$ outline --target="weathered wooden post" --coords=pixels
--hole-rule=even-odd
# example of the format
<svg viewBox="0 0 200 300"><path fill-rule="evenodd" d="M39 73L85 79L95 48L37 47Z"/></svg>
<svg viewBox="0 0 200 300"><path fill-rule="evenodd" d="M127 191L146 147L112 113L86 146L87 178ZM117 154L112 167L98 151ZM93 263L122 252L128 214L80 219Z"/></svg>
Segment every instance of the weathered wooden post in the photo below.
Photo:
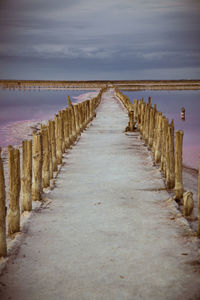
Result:
<svg viewBox="0 0 200 300"><path fill-rule="evenodd" d="M32 209L32 140L26 140L22 141L22 155L23 159L22 164L22 177L21 179L22 195L21 210L22 212L27 211L31 211Z"/></svg>
<svg viewBox="0 0 200 300"><path fill-rule="evenodd" d="M76 129L76 123L74 111L74 108L71 101L69 95L68 97L68 107L70 108L71 112L71 116L72 132L72 136L73 142L75 142L77 138Z"/></svg>
<svg viewBox="0 0 200 300"><path fill-rule="evenodd" d="M173 189L175 185L175 167L174 150L174 122L173 119L171 123L168 127L168 135L167 139L168 143L168 148L166 149L168 153L167 154L167 162L166 179L166 187L169 189Z"/></svg>
<svg viewBox="0 0 200 300"><path fill-rule="evenodd" d="M87 100L87 124L89 124L90 120L90 100ZM98 106L98 103L97 104Z"/></svg>
<svg viewBox="0 0 200 300"><path fill-rule="evenodd" d="M163 176L166 177L166 151L167 143L168 127L168 119L165 117L163 117L163 123L162 140L162 145L161 149L162 153L161 158L161 169L163 173Z"/></svg>
<svg viewBox="0 0 200 300"><path fill-rule="evenodd" d="M66 109L63 111L64 125L64 135L65 145L65 149L66 149L70 148L70 144L69 131L69 122L68 113L68 109Z"/></svg>
<svg viewBox="0 0 200 300"><path fill-rule="evenodd" d="M158 120L157 135L155 147L155 162L156 164L160 162L161 156L161 149L162 133L162 115L163 114L159 113Z"/></svg>
<svg viewBox="0 0 200 300"><path fill-rule="evenodd" d="M198 177L198 234L200 237L200 152L199 154L199 162Z"/></svg>
<svg viewBox="0 0 200 300"><path fill-rule="evenodd" d="M40 201L42 198L42 140L41 133L39 132L34 131L33 134L33 175L32 194L32 199L35 201Z"/></svg>
<svg viewBox="0 0 200 300"><path fill-rule="evenodd" d="M83 128L82 115L82 110L83 106L82 103L80 103L78 104L79 110L78 109L79 115L79 122L80 132L83 132Z"/></svg>
<svg viewBox="0 0 200 300"><path fill-rule="evenodd" d="M146 105L145 120L145 124L143 137L144 139L145 145L148 145L149 133L150 116L150 108L149 104L147 105Z"/></svg>
<svg viewBox="0 0 200 300"><path fill-rule="evenodd" d="M93 118L92 113L92 100L90 100L89 103L89 121L91 122Z"/></svg>
<svg viewBox="0 0 200 300"><path fill-rule="evenodd" d="M45 188L49 187L50 183L49 168L49 148L48 135L48 131L46 126L43 126L41 130L42 140L42 153L43 157L42 164L42 187Z"/></svg>
<svg viewBox="0 0 200 300"><path fill-rule="evenodd" d="M0 257L5 256L7 255L7 251L6 236L6 200L5 183L4 172L2 159L1 156L1 147L0 149Z"/></svg>
<svg viewBox="0 0 200 300"><path fill-rule="evenodd" d="M56 139L56 154L57 162L58 164L62 164L62 132L61 134L62 128L62 122L61 118L57 115L55 115L55 123Z"/></svg>
<svg viewBox="0 0 200 300"><path fill-rule="evenodd" d="M57 166L56 149L55 132L55 121L51 120L50 119L48 123L49 129L49 137L51 145L51 149L52 153L51 152L52 158L52 164L53 172L57 172Z"/></svg>
<svg viewBox="0 0 200 300"><path fill-rule="evenodd" d="M48 137L49 153L49 176L50 180L53 179L53 155L52 151L51 132L50 124L49 122L51 121L48 121L47 129L48 133Z"/></svg>
<svg viewBox="0 0 200 300"><path fill-rule="evenodd" d="M154 109L150 109L150 115L149 128L148 143L148 147L151 149L153 145L154 132L155 122L155 116L156 112L155 107Z"/></svg>
<svg viewBox="0 0 200 300"><path fill-rule="evenodd" d="M58 113L59 119L59 132L61 140L61 145L62 153L66 152L65 151L65 146L64 131L64 122L63 111L59 111Z"/></svg>
<svg viewBox="0 0 200 300"><path fill-rule="evenodd" d="M78 105L74 105L74 111L76 126L76 133L79 137L80 136L80 132L79 119L79 110L78 112L79 108Z"/></svg>
<svg viewBox="0 0 200 300"><path fill-rule="evenodd" d="M85 129L87 125L86 114L86 101L84 101L83 104L83 128Z"/></svg>
<svg viewBox="0 0 200 300"><path fill-rule="evenodd" d="M134 111L130 111L128 112L129 120L129 124L127 128L128 131L133 132L134 131L136 122L134 122Z"/></svg>
<svg viewBox="0 0 200 300"><path fill-rule="evenodd" d="M183 197L183 191L182 172L182 152L183 138L184 132L180 130L176 132L176 141L175 160L175 189L174 187L175 195L176 199L179 200Z"/></svg>
<svg viewBox="0 0 200 300"><path fill-rule="evenodd" d="M20 231L20 208L19 204L20 188L21 188L20 181L20 154L19 149L15 149L11 146L8 146L8 151L9 171L9 203L8 224L8 234L11 235L15 233Z"/></svg>

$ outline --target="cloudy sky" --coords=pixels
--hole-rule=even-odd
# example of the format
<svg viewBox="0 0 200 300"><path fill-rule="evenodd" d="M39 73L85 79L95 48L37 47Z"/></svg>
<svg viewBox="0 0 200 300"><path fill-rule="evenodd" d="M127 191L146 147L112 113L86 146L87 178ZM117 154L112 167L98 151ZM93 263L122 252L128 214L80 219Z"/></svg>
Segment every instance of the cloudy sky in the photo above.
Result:
<svg viewBox="0 0 200 300"><path fill-rule="evenodd" d="M63 79L67 80L108 79L200 79L200 0L0 0L0 78L13 79Z"/></svg>

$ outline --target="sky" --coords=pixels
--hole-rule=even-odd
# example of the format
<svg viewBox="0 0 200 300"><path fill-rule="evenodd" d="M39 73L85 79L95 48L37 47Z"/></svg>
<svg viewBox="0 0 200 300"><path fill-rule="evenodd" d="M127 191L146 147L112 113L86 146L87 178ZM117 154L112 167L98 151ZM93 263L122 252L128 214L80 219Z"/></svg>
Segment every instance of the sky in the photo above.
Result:
<svg viewBox="0 0 200 300"><path fill-rule="evenodd" d="M0 79L69 80L105 80L174 79L200 79L200 0L60 0L0 0Z"/></svg>

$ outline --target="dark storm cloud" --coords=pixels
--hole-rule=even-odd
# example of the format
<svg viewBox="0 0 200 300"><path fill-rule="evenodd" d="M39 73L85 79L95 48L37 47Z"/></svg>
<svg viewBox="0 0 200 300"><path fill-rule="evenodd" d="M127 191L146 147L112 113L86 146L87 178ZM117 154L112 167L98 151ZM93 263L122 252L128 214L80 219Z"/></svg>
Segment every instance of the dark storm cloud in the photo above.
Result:
<svg viewBox="0 0 200 300"><path fill-rule="evenodd" d="M161 76L165 77L164 70L171 76L169 70L175 70L174 74L182 74L182 68L188 69L188 77L200 76L200 22L199 18L200 6L199 1L191 0L155 0L151 1L111 0L103 1L81 0L66 1L38 0L1 1L0 8L0 24L1 28L0 43L0 57L1 77L16 77L16 71L21 64L21 76L36 76L36 65L38 69L38 78L43 77L49 78L49 70L51 69L57 79L61 76L68 76L69 72L78 79L84 75L85 78L98 77L102 74L112 74L112 78L119 77L119 71L122 78L126 76L133 78L136 70L141 73L146 70L160 70Z"/></svg>

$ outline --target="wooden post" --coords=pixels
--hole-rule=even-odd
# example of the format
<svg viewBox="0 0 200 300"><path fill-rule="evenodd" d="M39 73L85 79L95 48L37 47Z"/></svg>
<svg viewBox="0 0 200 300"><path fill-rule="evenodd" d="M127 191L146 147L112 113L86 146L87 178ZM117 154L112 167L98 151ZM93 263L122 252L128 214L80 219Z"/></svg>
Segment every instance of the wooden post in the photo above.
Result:
<svg viewBox="0 0 200 300"><path fill-rule="evenodd" d="M156 109L155 105L154 107L155 111L155 120L153 132L153 139L152 150L152 154L155 161L155 146L157 142L157 134L159 114L160 114Z"/></svg>
<svg viewBox="0 0 200 300"><path fill-rule="evenodd" d="M48 121L47 132L48 130L48 137L49 153L49 176L50 180L53 179L53 156L52 141L51 141L52 139L51 134L52 134L51 130L50 121Z"/></svg>
<svg viewBox="0 0 200 300"><path fill-rule="evenodd" d="M55 115L55 123L56 139L56 154L57 162L58 164L62 164L62 133L61 135L62 122L61 118L57 115Z"/></svg>
<svg viewBox="0 0 200 300"><path fill-rule="evenodd" d="M35 201L40 201L42 198L42 140L41 133L34 131L33 134L33 175L32 194L32 199Z"/></svg>
<svg viewBox="0 0 200 300"><path fill-rule="evenodd" d="M162 135L161 153L161 169L163 173L163 176L166 177L166 151L167 143L168 127L168 119L165 117L163 117L162 126L163 126Z"/></svg>
<svg viewBox="0 0 200 300"><path fill-rule="evenodd" d="M199 162L198 177L198 234L200 237L200 152L199 154Z"/></svg>
<svg viewBox="0 0 200 300"><path fill-rule="evenodd" d="M2 159L1 156L1 147L0 149L0 257L5 256L7 255L7 251L6 236L6 200L5 183L4 172Z"/></svg>
<svg viewBox="0 0 200 300"><path fill-rule="evenodd" d="M79 117L79 121L80 133L83 132L82 116L82 103L80 103L78 104L79 110L78 109Z"/></svg>
<svg viewBox="0 0 200 300"><path fill-rule="evenodd" d="M156 164L160 162L161 156L161 147L162 131L162 114L159 114L158 119L157 137L156 141L155 150L155 162Z"/></svg>
<svg viewBox="0 0 200 300"><path fill-rule="evenodd" d="M23 151L22 155L23 159L22 164L22 176L21 180L22 192L22 197L21 208L22 212L27 211L31 211L32 209L32 140L24 140L22 143L22 151Z"/></svg>
<svg viewBox="0 0 200 300"><path fill-rule="evenodd" d="M79 111L78 105L74 105L74 111L76 126L76 133L79 137L80 136L80 132L79 119L79 113L78 109Z"/></svg>
<svg viewBox="0 0 200 300"><path fill-rule="evenodd" d="M168 189L173 189L175 185L175 166L174 149L174 124L173 119L171 123L168 127L168 135L167 139L168 143L167 156L167 162L166 179L166 185Z"/></svg>
<svg viewBox="0 0 200 300"><path fill-rule="evenodd" d="M90 121L90 100L87 100L86 105L87 103L87 125Z"/></svg>
<svg viewBox="0 0 200 300"><path fill-rule="evenodd" d="M19 200L21 184L20 183L20 154L19 149L15 149L11 146L8 146L8 151L9 171L9 203L8 224L8 234L11 235L15 233L20 231L20 211Z"/></svg>
<svg viewBox="0 0 200 300"><path fill-rule="evenodd" d="M59 111L58 113L59 119L59 123L58 121L59 126L59 130L60 138L61 142L60 140L61 145L62 153L65 153L65 146L64 131L64 120L63 111Z"/></svg>
<svg viewBox="0 0 200 300"><path fill-rule="evenodd" d="M70 147L73 142L72 137L72 131L71 116L70 109L68 106L65 110L65 114L66 120L65 119L66 132L67 136L66 137L66 142L67 148L71 148Z"/></svg>
<svg viewBox="0 0 200 300"><path fill-rule="evenodd" d="M68 97L68 102L69 106L68 107L70 108L71 112L71 116L72 132L72 136L73 142L75 142L77 137L76 132L76 123L75 119L74 108L71 101L69 95Z"/></svg>
<svg viewBox="0 0 200 300"><path fill-rule="evenodd" d="M90 100L89 103L89 121L91 122L93 118L92 109L92 100Z"/></svg>
<svg viewBox="0 0 200 300"><path fill-rule="evenodd" d="M176 142L175 161L175 189L174 187L175 195L176 199L180 200L183 196L183 191L182 172L182 152L183 138L184 132L180 130L176 132Z"/></svg>
<svg viewBox="0 0 200 300"><path fill-rule="evenodd" d="M65 150L67 150L70 146L69 131L69 124L68 113L68 109L65 109L63 112L63 118L64 124L63 122L64 128L64 136L65 146Z"/></svg>
<svg viewBox="0 0 200 300"><path fill-rule="evenodd" d="M132 132L133 132L135 127L134 118L134 111L129 111L128 116L129 114L129 131Z"/></svg>
<svg viewBox="0 0 200 300"><path fill-rule="evenodd" d="M155 123L156 113L156 108L155 105L153 109L150 109L150 118L149 131L148 146L151 150L153 146L154 134Z"/></svg>
<svg viewBox="0 0 200 300"><path fill-rule="evenodd" d="M145 125L143 138L144 138L145 145L148 145L149 133L150 116L150 107L148 104L146 107L145 121Z"/></svg>
<svg viewBox="0 0 200 300"><path fill-rule="evenodd" d="M58 169L57 166L56 149L55 132L55 121L51 120L50 119L48 124L49 126L49 136L51 145L52 157L52 164L53 172L57 172Z"/></svg>
<svg viewBox="0 0 200 300"><path fill-rule="evenodd" d="M50 183L49 168L49 148L48 133L47 128L46 126L41 129L42 141L42 153L43 157L42 166L42 187L45 188L49 187Z"/></svg>

